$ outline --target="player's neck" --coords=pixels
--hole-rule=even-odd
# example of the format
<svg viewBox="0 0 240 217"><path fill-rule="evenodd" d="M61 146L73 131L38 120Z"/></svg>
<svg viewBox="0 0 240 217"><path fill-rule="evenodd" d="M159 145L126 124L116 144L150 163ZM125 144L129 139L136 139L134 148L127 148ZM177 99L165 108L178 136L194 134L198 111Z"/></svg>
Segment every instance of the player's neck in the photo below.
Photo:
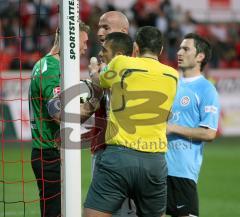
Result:
<svg viewBox="0 0 240 217"><path fill-rule="evenodd" d="M144 58L148 58L153 59L157 61L158 61L158 56L153 54L147 53L144 54L139 56L139 57Z"/></svg>
<svg viewBox="0 0 240 217"><path fill-rule="evenodd" d="M196 77L201 75L201 71L198 69L194 68L192 69L188 69L182 70L183 77L186 78Z"/></svg>
<svg viewBox="0 0 240 217"><path fill-rule="evenodd" d="M59 60L60 60L60 54L59 56L60 52L59 49L55 47L53 47L50 52L50 56L51 55L55 58Z"/></svg>

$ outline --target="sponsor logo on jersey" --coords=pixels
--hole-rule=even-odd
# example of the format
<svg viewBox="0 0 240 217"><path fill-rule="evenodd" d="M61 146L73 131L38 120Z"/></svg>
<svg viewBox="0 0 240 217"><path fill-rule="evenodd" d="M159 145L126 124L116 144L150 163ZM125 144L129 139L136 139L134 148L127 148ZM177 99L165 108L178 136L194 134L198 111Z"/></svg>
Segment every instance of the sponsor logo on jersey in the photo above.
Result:
<svg viewBox="0 0 240 217"><path fill-rule="evenodd" d="M217 109L218 111L217 107L216 107L212 105L213 106L205 106L205 112L208 113L217 113Z"/></svg>
<svg viewBox="0 0 240 217"><path fill-rule="evenodd" d="M57 86L59 87L55 87L53 90L53 93L54 97L58 96L59 95L61 91L61 87Z"/></svg>
<svg viewBox="0 0 240 217"><path fill-rule="evenodd" d="M180 104L183 106L187 106L190 102L190 98L187 96L183 96L180 101Z"/></svg>

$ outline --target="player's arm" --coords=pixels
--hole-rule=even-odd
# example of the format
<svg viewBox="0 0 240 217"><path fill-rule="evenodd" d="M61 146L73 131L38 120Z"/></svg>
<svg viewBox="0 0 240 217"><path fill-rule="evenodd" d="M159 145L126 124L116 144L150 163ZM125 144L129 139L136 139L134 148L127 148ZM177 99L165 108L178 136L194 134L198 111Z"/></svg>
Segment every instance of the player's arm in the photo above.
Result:
<svg viewBox="0 0 240 217"><path fill-rule="evenodd" d="M60 123L61 119L61 103L60 98L61 97L58 96L54 97L47 102L47 108L49 116L53 118L57 123Z"/></svg>
<svg viewBox="0 0 240 217"><path fill-rule="evenodd" d="M101 97L99 94L99 98L95 97L97 98L94 97L88 101L80 104L81 116L80 114L81 122L82 123L83 123L92 116L92 115L99 107ZM61 102L59 97L57 97L52 99L47 103L47 107L49 116L53 118L56 122L60 123L61 119Z"/></svg>
<svg viewBox="0 0 240 217"><path fill-rule="evenodd" d="M80 119L81 117L81 123L85 122L98 108L103 95L103 90L97 86L95 85L91 85L91 92L92 96L89 100L82 104L80 104L81 114ZM49 116L53 118L56 122L60 123L61 119L61 103L60 94L50 99L47 103L47 108Z"/></svg>
<svg viewBox="0 0 240 217"><path fill-rule="evenodd" d="M119 74L114 70L115 68L115 66L120 57L121 56L117 56L113 58L107 66L105 63L99 64L94 60L93 62L91 57L90 65L88 66L89 70L89 73L93 84L99 87L104 88L106 89L111 88L112 85L120 80L121 80Z"/></svg>
<svg viewBox="0 0 240 217"><path fill-rule="evenodd" d="M81 116L81 123L83 123L92 116L95 111L99 108L101 99L102 99L103 95L103 89L95 85L92 85L92 89L93 95L89 100L85 102L80 104Z"/></svg>
<svg viewBox="0 0 240 217"><path fill-rule="evenodd" d="M177 134L184 137L188 139L194 140L209 141L207 142L214 140L216 136L216 133L217 131L213 129L203 127L193 128L186 127L177 125L169 124L167 126L167 132L168 134L172 133Z"/></svg>
<svg viewBox="0 0 240 217"><path fill-rule="evenodd" d="M42 96L44 99L44 103L47 109L47 111L49 115L52 119L58 123L60 123L61 119L61 101L60 97L61 89L59 83L59 77L57 73L55 71L55 74L50 74L53 77L49 78L49 73L47 72L46 72L46 76L45 76L41 79L43 80L42 83ZM49 67L48 70L56 70Z"/></svg>
<svg viewBox="0 0 240 217"><path fill-rule="evenodd" d="M96 57L92 57L90 60L90 63L88 67L89 71L89 75L91 79L93 84L98 87L100 88L100 84L99 77L100 71L107 65L104 63L98 63L98 61Z"/></svg>
<svg viewBox="0 0 240 217"><path fill-rule="evenodd" d="M206 92L203 96L199 105L200 121L199 125L195 128L191 128L183 126L175 125L168 124L167 129L167 133L174 133L189 139L196 140L207 141L211 141L215 139L217 131L218 125L219 116L220 108L219 102L218 95L216 91L213 87L209 87L211 88L205 90Z"/></svg>
<svg viewBox="0 0 240 217"><path fill-rule="evenodd" d="M93 103L88 102L84 103L80 105L81 113L81 123L83 123L88 120L99 107L99 103L100 104L98 101L95 105L91 104Z"/></svg>

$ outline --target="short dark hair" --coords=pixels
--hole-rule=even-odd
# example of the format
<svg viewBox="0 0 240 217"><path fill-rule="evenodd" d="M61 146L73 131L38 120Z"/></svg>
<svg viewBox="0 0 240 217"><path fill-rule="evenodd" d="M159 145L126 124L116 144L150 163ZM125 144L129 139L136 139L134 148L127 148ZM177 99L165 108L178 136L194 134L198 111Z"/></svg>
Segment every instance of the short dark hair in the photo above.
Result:
<svg viewBox="0 0 240 217"><path fill-rule="evenodd" d="M185 34L184 39L192 39L194 40L194 44L196 49L196 55L200 53L204 53L205 57L202 62L200 68L201 72L203 70L205 66L211 58L212 54L212 48L209 42L208 41L197 34L195 33L190 33L186 35Z"/></svg>
<svg viewBox="0 0 240 217"><path fill-rule="evenodd" d="M154 54L159 55L163 46L163 37L161 31L155 27L151 26L146 26L139 28L139 29L136 34L135 41L137 44L139 48L140 55L145 54L143 53L149 52Z"/></svg>
<svg viewBox="0 0 240 217"><path fill-rule="evenodd" d="M118 52L122 52L122 54L127 56L131 56L133 51L133 41L130 36L125 33L119 32L113 32L108 34L105 39L105 42L111 42L111 48L114 55Z"/></svg>

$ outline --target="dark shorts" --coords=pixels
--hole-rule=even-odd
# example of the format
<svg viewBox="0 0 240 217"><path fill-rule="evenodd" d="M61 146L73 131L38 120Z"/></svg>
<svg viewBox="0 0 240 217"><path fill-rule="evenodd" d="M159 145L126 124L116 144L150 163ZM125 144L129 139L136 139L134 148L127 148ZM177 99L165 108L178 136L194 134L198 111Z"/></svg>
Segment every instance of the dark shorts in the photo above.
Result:
<svg viewBox="0 0 240 217"><path fill-rule="evenodd" d="M198 199L197 187L196 183L192 180L191 179L168 176L167 179L167 210L167 214L175 217L180 216L198 216L199 214Z"/></svg>
<svg viewBox="0 0 240 217"><path fill-rule="evenodd" d="M113 213L112 217L137 217L136 214L136 208L134 202L128 198L126 198L121 207L117 212ZM97 162L99 157L101 158L101 155L104 151L104 149L102 149L100 150L95 151L93 155L92 156L92 177L94 176L94 172L96 168L99 164L97 166L96 163Z"/></svg>
<svg viewBox="0 0 240 217"><path fill-rule="evenodd" d="M60 164L61 160L60 158L60 154L58 150L54 148L50 149L42 149L42 151L39 149L33 149L31 158L32 160L32 167L37 181L39 192L40 199L41 215L43 217L61 217L61 191Z"/></svg>
<svg viewBox="0 0 240 217"><path fill-rule="evenodd" d="M164 154L160 153L146 153L119 146L110 146L108 145L106 149L96 161L97 166L94 172L94 176L84 206L88 208L108 213L114 213L120 208L125 198L132 198L136 206L138 217L158 217L165 212L166 206L166 195L167 191L166 184L167 169Z"/></svg>

